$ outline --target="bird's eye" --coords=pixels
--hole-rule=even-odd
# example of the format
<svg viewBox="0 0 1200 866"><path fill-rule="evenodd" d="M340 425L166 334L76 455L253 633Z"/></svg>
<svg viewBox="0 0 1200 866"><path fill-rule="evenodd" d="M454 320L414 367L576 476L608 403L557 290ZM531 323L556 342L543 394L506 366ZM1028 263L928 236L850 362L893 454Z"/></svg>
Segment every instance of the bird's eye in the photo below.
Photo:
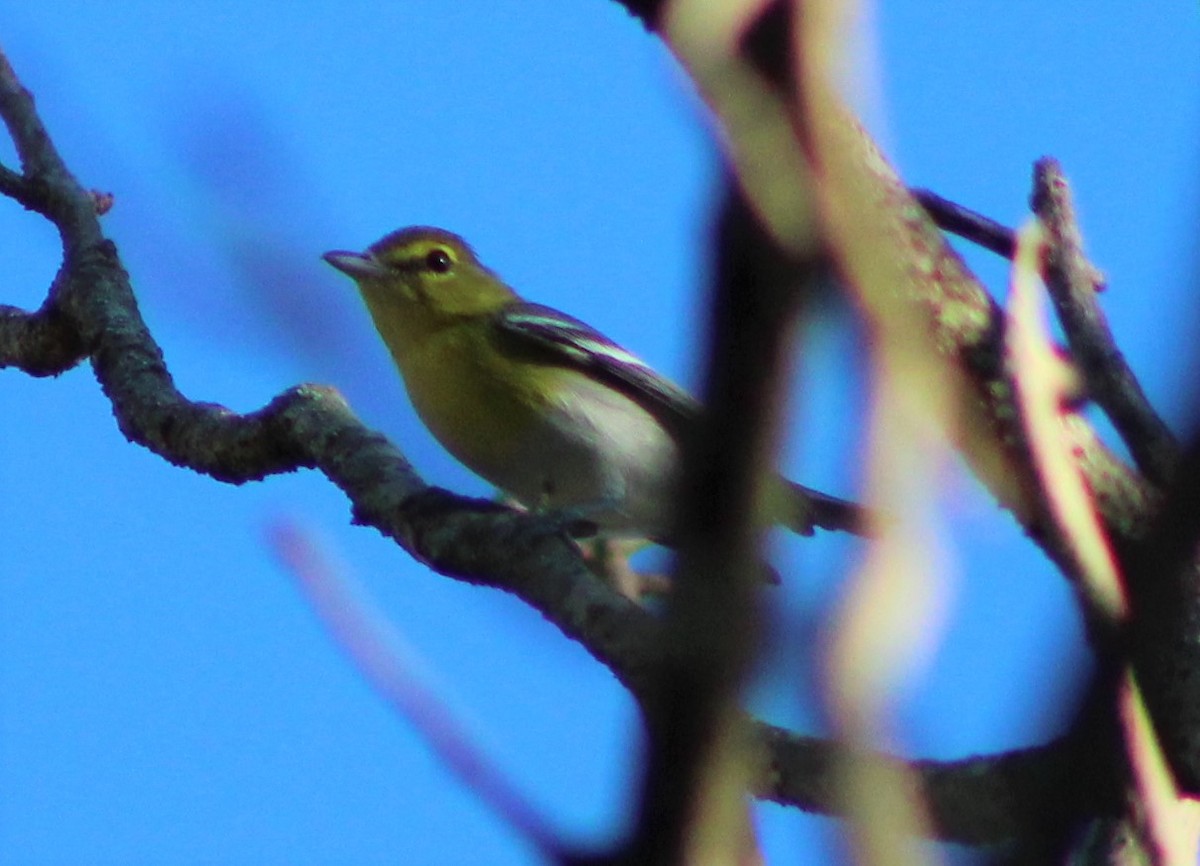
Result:
<svg viewBox="0 0 1200 866"><path fill-rule="evenodd" d="M453 260L450 254L444 249L439 248L431 251L425 256L425 263L427 268L435 273L444 274L451 270L453 264Z"/></svg>

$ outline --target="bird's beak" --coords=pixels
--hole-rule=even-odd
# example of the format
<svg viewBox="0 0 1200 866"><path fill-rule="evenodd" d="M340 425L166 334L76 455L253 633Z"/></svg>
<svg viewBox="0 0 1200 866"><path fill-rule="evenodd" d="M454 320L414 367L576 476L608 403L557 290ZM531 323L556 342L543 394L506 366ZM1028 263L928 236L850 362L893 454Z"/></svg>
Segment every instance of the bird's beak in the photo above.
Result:
<svg viewBox="0 0 1200 866"><path fill-rule="evenodd" d="M375 278L383 276L386 270L372 255L346 251L332 251L324 254L322 258L333 267L354 279Z"/></svg>

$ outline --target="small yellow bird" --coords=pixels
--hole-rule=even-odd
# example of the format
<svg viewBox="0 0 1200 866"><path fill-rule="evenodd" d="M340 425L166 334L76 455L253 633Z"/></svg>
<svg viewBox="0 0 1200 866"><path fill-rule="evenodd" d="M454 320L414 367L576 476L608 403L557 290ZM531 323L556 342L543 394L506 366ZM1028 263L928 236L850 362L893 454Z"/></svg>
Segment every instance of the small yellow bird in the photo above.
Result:
<svg viewBox="0 0 1200 866"><path fill-rule="evenodd" d="M389 234L361 253L334 250L322 256L330 265L353 278L401 374L418 415L446 449L471 470L529 508L574 510L609 536L670 540L682 434L701 408L688 393L579 320L545 306L527 302L480 262L464 239L440 228L410 227ZM860 532L862 516L858 506L780 479L780 522L806 535L815 527Z"/></svg>

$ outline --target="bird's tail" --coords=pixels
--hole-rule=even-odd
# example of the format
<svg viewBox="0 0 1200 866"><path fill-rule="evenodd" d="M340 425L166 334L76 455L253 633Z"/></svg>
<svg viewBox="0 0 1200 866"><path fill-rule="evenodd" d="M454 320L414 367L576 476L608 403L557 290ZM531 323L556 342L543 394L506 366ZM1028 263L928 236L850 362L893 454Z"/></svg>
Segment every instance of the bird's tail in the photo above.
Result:
<svg viewBox="0 0 1200 866"><path fill-rule="evenodd" d="M778 513L779 522L793 531L805 535L812 535L817 528L829 531L841 531L863 536L868 535L870 523L867 510L859 504L825 494L786 479L781 479L784 501Z"/></svg>

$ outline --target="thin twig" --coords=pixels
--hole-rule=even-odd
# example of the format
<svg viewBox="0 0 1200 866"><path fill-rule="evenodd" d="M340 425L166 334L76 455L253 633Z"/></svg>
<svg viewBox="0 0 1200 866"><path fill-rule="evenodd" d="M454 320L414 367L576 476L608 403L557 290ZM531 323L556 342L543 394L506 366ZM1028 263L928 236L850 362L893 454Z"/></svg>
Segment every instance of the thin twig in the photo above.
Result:
<svg viewBox="0 0 1200 866"><path fill-rule="evenodd" d="M914 188L909 191L928 213L938 227L964 238L1007 259L1012 259L1015 248L1015 231L977 212L949 200L927 189Z"/></svg>
<svg viewBox="0 0 1200 866"><path fill-rule="evenodd" d="M4 181L6 188L17 185L12 195L26 207L44 215L59 228L68 255L82 247L99 243L102 238L93 200L80 186L63 161L36 111L32 95L20 82L5 55L0 51L0 117L8 129L21 163L20 183L14 172L5 168Z"/></svg>
<svg viewBox="0 0 1200 866"><path fill-rule="evenodd" d="M1070 188L1058 161L1045 157L1035 164L1032 207L1047 229L1047 251L1045 257L1045 279L1071 350L1081 367L1089 393L1104 410L1131 451L1137 465L1149 479L1161 487L1167 484L1179 459L1179 443L1160 416L1155 411L1117 345L1095 294L1096 270L1085 257Z"/></svg>

